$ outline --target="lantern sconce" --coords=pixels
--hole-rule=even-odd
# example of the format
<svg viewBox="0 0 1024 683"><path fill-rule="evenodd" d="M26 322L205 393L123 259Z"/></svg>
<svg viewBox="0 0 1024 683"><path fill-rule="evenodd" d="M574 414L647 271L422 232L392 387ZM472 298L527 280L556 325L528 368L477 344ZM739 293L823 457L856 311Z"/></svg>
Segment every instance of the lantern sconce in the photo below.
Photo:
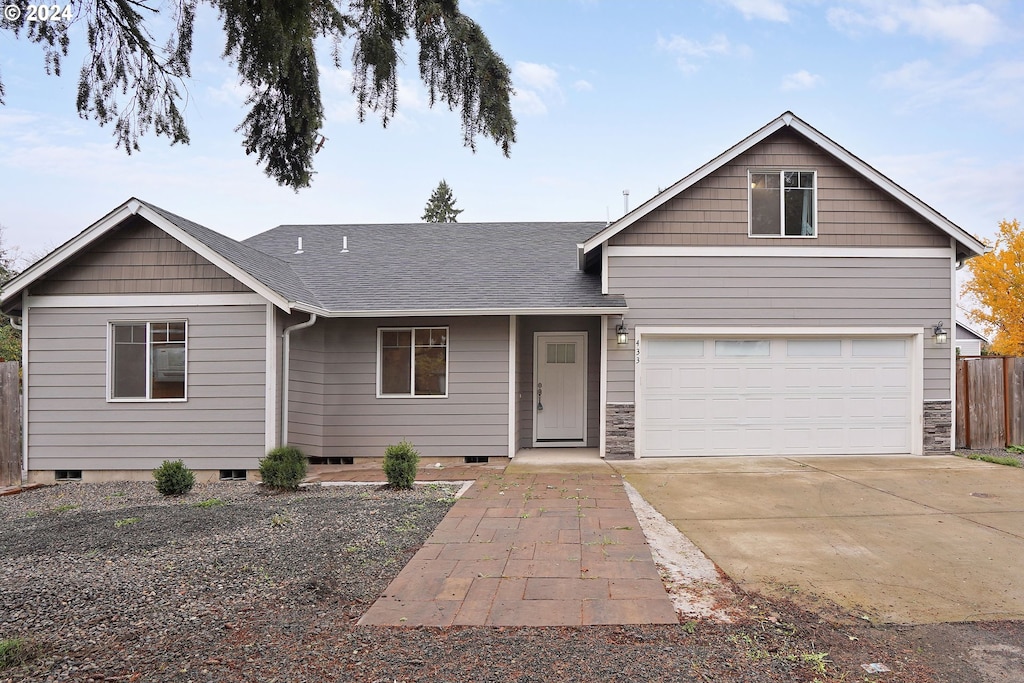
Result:
<svg viewBox="0 0 1024 683"><path fill-rule="evenodd" d="M937 344L945 344L948 340L948 332L943 326L944 323L940 322L935 325L933 329L934 339Z"/></svg>
<svg viewBox="0 0 1024 683"><path fill-rule="evenodd" d="M628 330L624 322L624 317L620 316L620 321L616 328L616 337L618 345L624 345L628 343Z"/></svg>

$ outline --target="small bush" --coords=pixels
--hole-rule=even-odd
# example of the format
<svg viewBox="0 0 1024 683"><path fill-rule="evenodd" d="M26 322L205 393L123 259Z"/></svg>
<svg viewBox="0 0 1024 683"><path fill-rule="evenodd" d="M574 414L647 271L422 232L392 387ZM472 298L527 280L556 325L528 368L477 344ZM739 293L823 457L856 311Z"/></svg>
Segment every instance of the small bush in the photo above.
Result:
<svg viewBox="0 0 1024 683"><path fill-rule="evenodd" d="M259 463L260 476L264 485L276 489L294 491L298 489L299 485L306 476L308 467L308 461L304 454L297 448L289 446L272 449Z"/></svg>
<svg viewBox="0 0 1024 683"><path fill-rule="evenodd" d="M183 495L191 491L195 484L195 474L180 460L174 461L164 461L153 473L156 488L159 493L165 496Z"/></svg>
<svg viewBox="0 0 1024 683"><path fill-rule="evenodd" d="M405 489L412 488L415 477L420 456L411 443L403 439L398 445L389 445L386 450L383 465L385 475L390 486L394 488Z"/></svg>

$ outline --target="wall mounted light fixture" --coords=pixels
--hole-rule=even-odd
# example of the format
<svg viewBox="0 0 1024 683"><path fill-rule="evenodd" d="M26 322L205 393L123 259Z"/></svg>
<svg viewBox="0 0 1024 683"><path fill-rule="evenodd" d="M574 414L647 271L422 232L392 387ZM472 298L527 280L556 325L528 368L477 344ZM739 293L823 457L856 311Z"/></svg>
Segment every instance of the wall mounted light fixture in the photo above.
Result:
<svg viewBox="0 0 1024 683"><path fill-rule="evenodd" d="M933 328L934 339L937 344L945 344L948 340L948 331L943 327L943 323L940 321Z"/></svg>
<svg viewBox="0 0 1024 683"><path fill-rule="evenodd" d="M616 337L618 345L624 345L628 343L628 331L624 321L624 317L620 316L620 322L616 328Z"/></svg>

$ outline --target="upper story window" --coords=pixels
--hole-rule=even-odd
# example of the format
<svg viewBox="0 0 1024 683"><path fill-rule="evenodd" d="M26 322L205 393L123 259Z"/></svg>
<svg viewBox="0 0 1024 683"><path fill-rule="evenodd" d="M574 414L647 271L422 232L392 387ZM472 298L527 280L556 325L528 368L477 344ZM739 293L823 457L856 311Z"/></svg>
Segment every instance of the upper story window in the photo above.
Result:
<svg viewBox="0 0 1024 683"><path fill-rule="evenodd" d="M109 372L110 400L184 400L186 396L186 349L187 321L161 321L157 322L115 322L110 324L110 349Z"/></svg>
<svg viewBox="0 0 1024 683"><path fill-rule="evenodd" d="M750 171L750 236L807 237L816 237L816 175L815 171L795 170Z"/></svg>
<svg viewBox="0 0 1024 683"><path fill-rule="evenodd" d="M378 330L378 397L445 397L447 393L448 349L448 327L434 328L382 328Z"/></svg>

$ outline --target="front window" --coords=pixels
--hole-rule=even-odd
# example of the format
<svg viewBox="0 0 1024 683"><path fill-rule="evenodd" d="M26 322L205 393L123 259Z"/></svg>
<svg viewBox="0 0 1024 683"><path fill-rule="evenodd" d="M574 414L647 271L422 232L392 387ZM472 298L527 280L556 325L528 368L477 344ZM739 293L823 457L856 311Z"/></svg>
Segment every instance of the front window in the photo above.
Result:
<svg viewBox="0 0 1024 683"><path fill-rule="evenodd" d="M126 400L184 400L186 396L186 353L187 323L183 321L164 321L160 322L111 322L110 398Z"/></svg>
<svg viewBox="0 0 1024 683"><path fill-rule="evenodd" d="M405 396L436 396L443 397L447 395L447 358L448 328L403 328L399 329L380 329L378 333L378 395L390 397Z"/></svg>
<svg viewBox="0 0 1024 683"><path fill-rule="evenodd" d="M814 171L784 170L750 171L750 236L816 237L816 208L815 203L816 175Z"/></svg>

